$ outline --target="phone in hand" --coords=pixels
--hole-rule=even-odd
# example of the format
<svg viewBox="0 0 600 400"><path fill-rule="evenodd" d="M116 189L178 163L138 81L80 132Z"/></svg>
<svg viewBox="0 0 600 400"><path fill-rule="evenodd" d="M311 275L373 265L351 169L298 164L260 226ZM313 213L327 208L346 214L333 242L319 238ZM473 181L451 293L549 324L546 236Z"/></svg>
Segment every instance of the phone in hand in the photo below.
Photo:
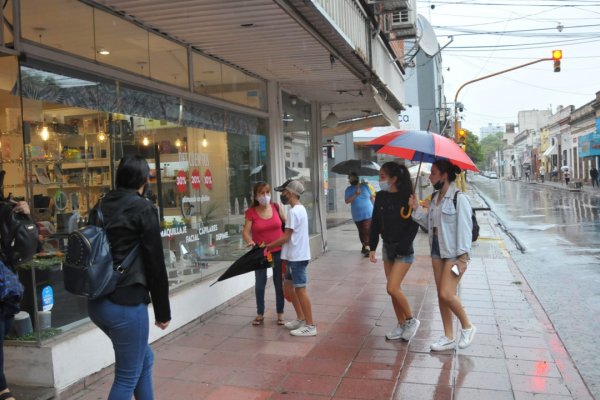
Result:
<svg viewBox="0 0 600 400"><path fill-rule="evenodd" d="M451 269L452 273L453 273L457 276L461 275L459 270L458 265L454 264L455 265L452 265Z"/></svg>

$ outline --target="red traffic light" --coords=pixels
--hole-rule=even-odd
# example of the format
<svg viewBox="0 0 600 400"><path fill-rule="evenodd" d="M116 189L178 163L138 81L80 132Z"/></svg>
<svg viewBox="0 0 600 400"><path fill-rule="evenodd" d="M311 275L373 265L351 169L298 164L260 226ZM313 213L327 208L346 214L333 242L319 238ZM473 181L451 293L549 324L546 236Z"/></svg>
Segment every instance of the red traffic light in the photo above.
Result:
<svg viewBox="0 0 600 400"><path fill-rule="evenodd" d="M562 58L562 50L553 50L552 53L552 59L555 61L560 61Z"/></svg>

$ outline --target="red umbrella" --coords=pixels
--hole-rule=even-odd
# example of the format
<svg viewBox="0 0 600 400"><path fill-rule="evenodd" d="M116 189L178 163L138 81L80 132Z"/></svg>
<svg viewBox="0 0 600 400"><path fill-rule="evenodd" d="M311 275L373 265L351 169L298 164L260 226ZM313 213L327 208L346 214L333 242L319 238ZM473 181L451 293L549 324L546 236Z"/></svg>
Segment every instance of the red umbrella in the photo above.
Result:
<svg viewBox="0 0 600 400"><path fill-rule="evenodd" d="M394 131L373 140L367 144L374 147L379 147L377 153L387 154L413 161L426 162L432 163L439 159L446 159L462 169L478 172L479 170L466 153L456 143L449 139L438 134L426 131L414 131ZM392 134L396 134L395 138Z"/></svg>
<svg viewBox="0 0 600 400"><path fill-rule="evenodd" d="M395 131L385 134L373 139L367 143L365 144L377 150L384 146L390 141L394 139L400 135L409 131L405 131L403 130L401 131Z"/></svg>

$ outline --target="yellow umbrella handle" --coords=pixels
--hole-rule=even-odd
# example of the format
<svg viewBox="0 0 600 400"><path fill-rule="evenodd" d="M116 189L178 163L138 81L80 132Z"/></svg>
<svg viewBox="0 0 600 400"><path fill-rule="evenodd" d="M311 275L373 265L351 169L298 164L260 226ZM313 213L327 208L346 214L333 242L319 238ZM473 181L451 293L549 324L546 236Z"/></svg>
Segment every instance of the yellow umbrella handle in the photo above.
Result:
<svg viewBox="0 0 600 400"><path fill-rule="evenodd" d="M400 215L403 219L407 219L411 217L412 211L412 206L409 206L408 209L407 213L404 212L405 208L406 207L402 207L400 211Z"/></svg>

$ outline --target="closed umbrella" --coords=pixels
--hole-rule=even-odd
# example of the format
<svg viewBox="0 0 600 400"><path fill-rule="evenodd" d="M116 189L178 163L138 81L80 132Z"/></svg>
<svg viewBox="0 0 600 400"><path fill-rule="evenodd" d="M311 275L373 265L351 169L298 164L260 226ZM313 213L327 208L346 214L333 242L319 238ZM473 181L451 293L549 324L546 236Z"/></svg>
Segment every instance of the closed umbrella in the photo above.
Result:
<svg viewBox="0 0 600 400"><path fill-rule="evenodd" d="M360 176L375 176L379 174L380 166L376 162L365 160L361 160L351 159L349 160L343 161L333 166L331 170L336 173L348 175L349 173L354 172Z"/></svg>
<svg viewBox="0 0 600 400"><path fill-rule="evenodd" d="M257 245L243 255L237 260L214 282L210 286L214 285L216 283L235 276L241 275L245 273L261 269L267 269L270 265L265 254L265 248Z"/></svg>

